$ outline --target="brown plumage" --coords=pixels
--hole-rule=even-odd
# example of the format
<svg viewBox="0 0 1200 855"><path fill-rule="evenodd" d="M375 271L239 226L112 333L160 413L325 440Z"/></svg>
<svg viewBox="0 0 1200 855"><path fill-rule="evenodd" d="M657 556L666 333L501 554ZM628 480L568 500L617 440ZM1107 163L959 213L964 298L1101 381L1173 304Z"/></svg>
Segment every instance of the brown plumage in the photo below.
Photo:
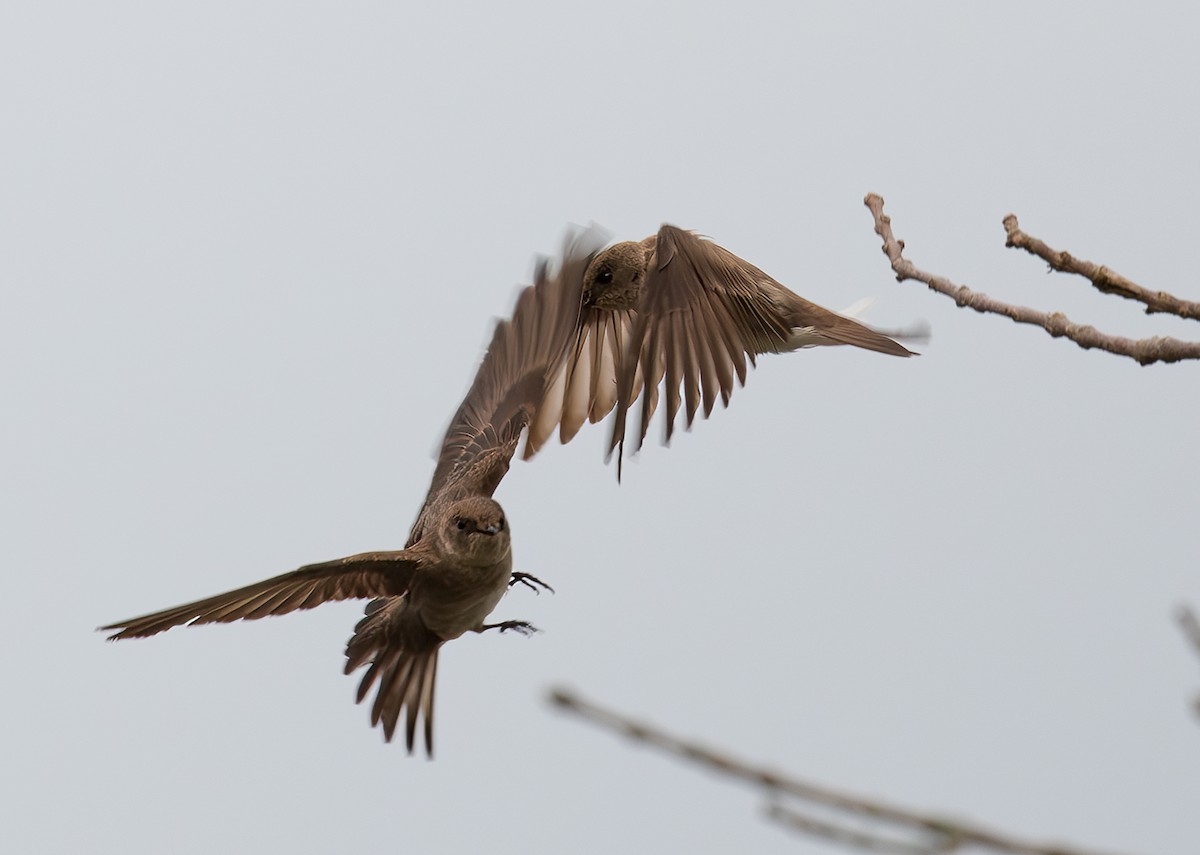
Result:
<svg viewBox="0 0 1200 855"><path fill-rule="evenodd" d="M820 344L849 344L904 357L912 353L882 334L800 298L761 271L713 243L668 225L653 237L600 250L604 242L597 228L568 234L560 267L553 272L544 260L537 269L534 284L521 291L511 319L499 322L475 379L446 432L428 493L403 550L365 553L313 565L216 596L106 626L114 639L146 637L180 625L256 619L311 608L329 600L372 599L346 647L346 674L367 665L356 695L360 703L375 688L370 720L391 740L403 715L407 748L412 752L418 723L423 718L426 750L432 755L432 717L438 652L443 644L468 632L493 628L530 631L526 622L482 623L513 581L526 577L512 572L511 535L502 509L491 497L506 473L520 437L528 426L525 456L530 458L557 428L564 443L587 421L595 422L616 410L610 451L623 443L627 412L644 389L638 445L644 440L663 385L667 400L667 438L682 407L689 427L702 406L707 417L719 397L726 405L736 382L745 382L747 357Z"/></svg>
<svg viewBox="0 0 1200 855"><path fill-rule="evenodd" d="M747 358L753 366L757 354L785 352L811 346L847 344L896 356L916 355L894 340L864 325L801 298L750 263L697 234L664 224L657 234L639 242L620 242L597 254L585 271L581 312L572 347L551 377L530 430L523 456L530 459L557 429L562 442L570 441L585 421L597 422L615 409L609 453L624 444L627 412L645 387L636 438L638 448L643 443L662 388L666 398L665 431L668 442L681 408L689 428L702 407L706 418L719 398L726 406L736 384L745 384Z"/></svg>
<svg viewBox="0 0 1200 855"><path fill-rule="evenodd" d="M584 270L604 241L594 229L567 235L561 267L552 273L546 261L539 266L534 284L521 291L511 320L500 321L473 383L446 432L428 494L403 550L365 553L318 564L202 600L102 627L115 632L110 639L146 637L180 625L253 619L311 608L329 600L372 598L346 647L346 673L368 664L357 693L359 703L377 686L370 719L391 740L403 713L407 748L413 750L418 720L423 718L425 750L432 756L432 717L438 652L443 644L469 631L481 632L493 628L532 631L525 622L483 623L513 581L533 578L512 572L511 534L502 509L491 497L507 471L519 439L544 392L549 373L564 360L578 320Z"/></svg>

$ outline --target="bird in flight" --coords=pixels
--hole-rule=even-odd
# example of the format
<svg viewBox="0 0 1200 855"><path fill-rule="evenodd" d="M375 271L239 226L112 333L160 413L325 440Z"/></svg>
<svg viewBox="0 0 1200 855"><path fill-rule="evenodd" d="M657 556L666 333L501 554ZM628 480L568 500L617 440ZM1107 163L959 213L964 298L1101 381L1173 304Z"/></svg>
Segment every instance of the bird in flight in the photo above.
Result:
<svg viewBox="0 0 1200 855"><path fill-rule="evenodd" d="M491 497L508 469L521 435L544 392L547 373L562 360L578 317L582 278L588 262L605 241L599 229L592 229L568 235L560 268L552 274L547 262L539 265L534 284L521 291L512 318L499 322L475 379L445 434L428 494L403 550L365 553L302 567L289 573L202 600L108 625L112 640L152 636L178 625L247 620L312 608L328 601L358 598L371 599L346 648L345 674L369 664L356 693L359 703L377 686L371 713L372 725L382 725L386 741L391 740L404 713L407 751L413 752L418 719L423 719L425 750L432 757L434 688L440 646L468 632L495 629L531 633L535 628L523 621L483 623L513 582L549 587L527 574L513 572L510 529L502 507Z"/></svg>
<svg viewBox="0 0 1200 855"><path fill-rule="evenodd" d="M420 720L426 753L432 756L434 692L438 653L443 644L470 631L535 631L526 621L484 622L513 583L549 587L529 574L513 572L511 537L504 511L492 497L508 468L522 434L527 435L523 456L530 459L556 430L567 443L586 421L596 422L615 410L609 453L623 444L627 413L640 394L643 401L637 443L641 447L663 386L667 400L666 433L668 441L681 405L689 428L701 406L707 418L718 397L727 405L735 383L745 382L747 357L819 345L848 344L898 356L914 354L882 333L802 299L749 263L696 234L664 224L656 236L603 249L607 236L597 227L569 232L557 269L542 259L531 285L521 290L511 319L499 321L474 381L445 433L430 487L404 549L360 554L311 565L233 591L102 627L112 640L152 636L176 626L256 619L315 607L330 600L371 599L347 646L345 674L367 665L356 695L360 703L376 688L370 718L391 742L403 714L406 748L412 753Z"/></svg>
<svg viewBox="0 0 1200 855"><path fill-rule="evenodd" d="M637 448L643 444L662 389L666 396L665 441L669 443L681 405L690 429L701 406L707 418L719 397L727 407L735 383L745 383L747 357L752 366L758 354L787 352L820 345L849 345L900 357L917 355L883 333L800 297L750 263L693 232L664 224L657 233L643 240L618 243L595 255L585 270L580 315L572 336L573 344L551 378L530 429L523 455L529 460L558 429L563 444L572 439L586 420L595 424L615 409L608 453L623 447L628 411L644 388L636 438ZM899 334L926 338L926 330Z"/></svg>

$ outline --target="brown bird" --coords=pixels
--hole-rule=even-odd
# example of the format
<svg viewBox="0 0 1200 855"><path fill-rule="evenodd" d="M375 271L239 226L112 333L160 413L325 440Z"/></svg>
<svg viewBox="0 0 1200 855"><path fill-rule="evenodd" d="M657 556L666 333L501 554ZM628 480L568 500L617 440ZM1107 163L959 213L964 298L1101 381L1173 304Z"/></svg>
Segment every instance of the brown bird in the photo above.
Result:
<svg viewBox="0 0 1200 855"><path fill-rule="evenodd" d="M570 441L585 421L596 422L615 410L608 454L624 445L627 412L644 388L636 447L643 444L663 384L666 396L665 439L669 443L678 411L684 406L688 429L702 405L705 418L710 415L718 396L727 407L735 383L745 384L747 356L752 366L757 354L786 352L811 346L847 344L895 356L917 355L882 333L801 298L755 266L697 234L664 224L656 234L638 242L620 242L598 253L585 270L581 312L573 344L551 378L529 432L523 457L532 458L557 428L562 442ZM926 331L899 335L925 336Z"/></svg>
<svg viewBox="0 0 1200 855"><path fill-rule="evenodd" d="M583 274L604 241L597 228L568 235L560 268L552 275L547 262L539 264L534 284L521 291L512 318L499 323L473 383L446 432L429 491L403 550L365 553L313 565L213 597L102 627L116 631L111 640L150 636L179 625L256 619L311 608L331 600L373 597L346 648L345 674L370 663L356 693L359 703L378 685L371 713L371 725L382 724L386 740L391 740L403 711L407 749L412 753L418 717L423 718L425 751L432 757L432 725L437 658L441 645L470 631L513 630L528 633L535 629L524 621L483 622L513 583L548 586L528 574L513 573L510 530L501 506L491 498L507 470L519 439L545 392L548 374L565 359L579 318Z"/></svg>
<svg viewBox="0 0 1200 855"><path fill-rule="evenodd" d="M571 440L585 420L596 422L615 409L610 453L624 441L626 412L645 387L638 446L643 442L665 378L668 440L682 402L689 428L702 402L707 418L719 396L727 406L735 382L745 383L747 357L823 344L849 344L904 357L913 353L881 333L804 300L732 253L687 231L664 225L656 236L600 250L605 241L596 228L568 234L560 267L552 275L547 261L538 266L534 284L521 291L511 320L499 322L472 386L448 428L426 499L403 550L366 553L313 565L210 598L106 626L114 639L150 636L179 625L254 619L312 608L331 599L372 598L346 649L346 674L370 663L357 691L359 703L378 685L370 716L390 742L403 712L407 748L413 750L417 721L423 718L425 750L432 756L432 723L437 654L443 644L470 631L534 630L526 621L483 622L512 584L544 585L539 579L512 571L511 535L502 509L491 497L508 469L521 433L528 427L525 457L531 458L557 427L563 442Z"/></svg>

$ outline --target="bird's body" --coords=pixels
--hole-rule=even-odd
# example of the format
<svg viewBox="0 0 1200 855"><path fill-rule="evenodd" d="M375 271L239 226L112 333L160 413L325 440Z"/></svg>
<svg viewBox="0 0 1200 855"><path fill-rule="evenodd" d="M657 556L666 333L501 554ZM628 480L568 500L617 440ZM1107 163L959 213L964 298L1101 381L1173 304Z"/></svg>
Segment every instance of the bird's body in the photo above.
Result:
<svg viewBox="0 0 1200 855"><path fill-rule="evenodd" d="M386 738L390 740L402 711L407 710L406 741L411 751L418 714L424 718L426 750L432 752L432 719L437 657L442 645L471 631L480 632L490 628L483 622L499 603L513 579L511 537L501 506L490 498L477 496L455 501L436 516L440 522L427 539L420 540L407 551L415 557L416 566L404 596L379 598L370 605L347 646L345 672L349 674L367 662L371 663L359 686L357 699L361 702L377 682L379 686L371 713L372 724L382 723Z"/></svg>

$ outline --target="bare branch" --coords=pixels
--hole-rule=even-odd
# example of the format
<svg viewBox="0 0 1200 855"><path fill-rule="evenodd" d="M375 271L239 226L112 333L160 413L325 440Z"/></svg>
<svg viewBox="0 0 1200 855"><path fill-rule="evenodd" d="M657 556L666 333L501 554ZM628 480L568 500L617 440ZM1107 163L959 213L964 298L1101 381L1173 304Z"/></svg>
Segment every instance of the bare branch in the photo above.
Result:
<svg viewBox="0 0 1200 855"><path fill-rule="evenodd" d="M1184 605L1177 610L1177 620L1184 634L1196 653L1200 656L1200 621L1190 607ZM1200 695L1193 700L1193 710L1200 717Z"/></svg>
<svg viewBox="0 0 1200 855"><path fill-rule="evenodd" d="M1022 249L1045 260L1053 270L1077 274L1086 278L1100 291L1140 302L1146 305L1145 314L1163 313L1200 321L1200 303L1182 300L1164 291L1153 292L1133 282L1122 275L1104 266L1076 258L1064 251L1055 250L1042 241L1021 230L1015 214L1009 214L1003 220L1007 246Z"/></svg>
<svg viewBox="0 0 1200 855"><path fill-rule="evenodd" d="M940 837L932 844L913 843L885 838L855 830L842 827L832 823L816 819L773 802L767 809L767 816L791 829L864 851L889 853L889 855L933 855L958 849L961 842L945 836Z"/></svg>
<svg viewBox="0 0 1200 855"><path fill-rule="evenodd" d="M847 794L762 768L733 757L684 740L654 726L634 720L585 700L565 688L551 690L550 700L556 706L598 725L733 778L764 788L772 795L786 795L844 812L852 816L914 830L928 835L945 849L951 841L956 846L973 846L1016 855L1100 855L1095 851L1023 841L969 822L926 815L880 801Z"/></svg>
<svg viewBox="0 0 1200 855"><path fill-rule="evenodd" d="M1132 358L1145 366L1159 361L1169 363L1187 359L1200 359L1200 342L1185 342L1171 337L1159 336L1138 340L1105 334L1091 326L1072 323L1063 313L1046 313L1025 307L1010 305L920 269L903 257L904 243L893 236L890 217L883 213L884 200L872 192L863 200L874 216L876 233L882 238L883 248L899 281L910 279L923 282L933 290L951 297L960 306L969 307L979 312L1007 316L1015 322L1039 326L1055 337L1066 337L1086 349L1095 348Z"/></svg>

